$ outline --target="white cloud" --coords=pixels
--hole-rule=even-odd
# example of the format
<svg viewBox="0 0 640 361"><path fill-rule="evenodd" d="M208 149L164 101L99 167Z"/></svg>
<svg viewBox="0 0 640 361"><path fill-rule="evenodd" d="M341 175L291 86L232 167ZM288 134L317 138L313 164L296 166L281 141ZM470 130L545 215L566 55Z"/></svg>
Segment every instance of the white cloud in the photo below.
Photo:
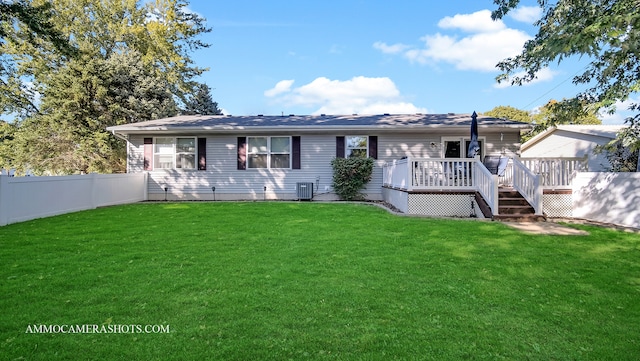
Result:
<svg viewBox="0 0 640 361"><path fill-rule="evenodd" d="M509 16L514 19L521 22L531 24L540 19L542 12L541 8L537 6L523 6L517 8L509 13Z"/></svg>
<svg viewBox="0 0 640 361"><path fill-rule="evenodd" d="M496 71L496 63L506 58L517 54L526 40L531 38L520 31L512 29L504 29L498 32L488 33L480 33L458 39L452 36L438 34L426 36L420 39L425 42L425 47L420 49L412 49L404 53L404 56L412 62L423 64L441 61L452 64L458 69L463 70Z"/></svg>
<svg viewBox="0 0 640 361"><path fill-rule="evenodd" d="M379 42L374 44L374 48L390 54L392 50L401 54L410 61L421 64L432 64L440 62L450 63L460 70L497 71L495 65L503 59L514 56L520 53L525 42L533 37L520 30L508 28L501 20L493 21L489 10L483 10L470 14L459 14L452 17L445 17L437 24L440 28L453 31L457 30L469 34L461 37L455 35L449 35L438 33L424 36L420 40L424 42L424 47L393 47Z"/></svg>
<svg viewBox="0 0 640 361"><path fill-rule="evenodd" d="M348 80L332 80L325 77L320 77L307 84L291 89L290 86L294 81L281 81L272 89L267 91L275 101L290 106L302 106L316 109L311 114L350 114L357 113L362 114L405 113L428 112L424 109L403 100L398 89L391 79L384 77L375 78L359 76ZM289 82L287 87L283 86L277 87L284 82ZM272 91L276 89L282 90L277 92Z"/></svg>
<svg viewBox="0 0 640 361"><path fill-rule="evenodd" d="M559 73L548 68L544 68L537 73L535 79L530 82L521 84L524 86L529 86L537 83L551 81L555 76L559 74ZM507 80L500 83L495 82L494 88L502 89L503 88L507 88L511 86L510 80ZM514 74L514 77L521 77L525 75L525 72L521 72Z"/></svg>
<svg viewBox="0 0 640 361"><path fill-rule="evenodd" d="M446 17L440 20L438 24L439 27L445 29L459 29L466 32L475 33L497 32L506 28L505 24L500 20L495 21L491 19L491 12L488 10L482 10L471 14L457 14L452 17Z"/></svg>
<svg viewBox="0 0 640 361"><path fill-rule="evenodd" d="M274 86L275 87L264 92L264 95L268 97L273 97L283 93L289 92L291 87L294 82L294 80L281 80Z"/></svg>
<svg viewBox="0 0 640 361"><path fill-rule="evenodd" d="M377 42L373 44L373 48L377 49L386 54L395 54L400 53L409 48L411 46L398 43L398 44L389 45L383 42Z"/></svg>

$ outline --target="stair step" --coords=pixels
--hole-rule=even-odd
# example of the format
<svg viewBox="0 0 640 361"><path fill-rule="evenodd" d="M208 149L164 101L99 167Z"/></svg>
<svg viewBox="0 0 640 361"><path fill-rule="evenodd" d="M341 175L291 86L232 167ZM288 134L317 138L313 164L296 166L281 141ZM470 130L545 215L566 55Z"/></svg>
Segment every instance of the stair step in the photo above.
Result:
<svg viewBox="0 0 640 361"><path fill-rule="evenodd" d="M534 208L529 205L501 205L497 208L502 209L523 209L527 210L529 209L534 210L532 209Z"/></svg>
<svg viewBox="0 0 640 361"><path fill-rule="evenodd" d="M539 215L535 215L535 210L519 192L513 188L500 188L498 193L499 201L499 209L498 211L499 215L493 217L495 220L506 221L537 222L542 221L546 221L546 217Z"/></svg>
<svg viewBox="0 0 640 361"><path fill-rule="evenodd" d="M498 215L493 217L494 220L502 221L507 222L546 222L546 217L539 215L508 215L504 214L502 215Z"/></svg>
<svg viewBox="0 0 640 361"><path fill-rule="evenodd" d="M518 205L526 206L530 206L529 203L522 199L500 199L499 202L500 206L520 206Z"/></svg>

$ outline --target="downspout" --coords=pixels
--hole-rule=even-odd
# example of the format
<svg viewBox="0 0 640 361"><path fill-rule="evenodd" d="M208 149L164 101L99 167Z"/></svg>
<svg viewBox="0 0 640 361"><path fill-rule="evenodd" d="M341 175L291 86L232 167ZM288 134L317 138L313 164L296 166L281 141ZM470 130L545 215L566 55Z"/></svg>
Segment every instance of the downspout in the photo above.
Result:
<svg viewBox="0 0 640 361"><path fill-rule="evenodd" d="M125 136L116 132L115 130L112 130L112 134L117 138L125 141L126 143L126 173L130 173L129 166L129 145L128 136Z"/></svg>

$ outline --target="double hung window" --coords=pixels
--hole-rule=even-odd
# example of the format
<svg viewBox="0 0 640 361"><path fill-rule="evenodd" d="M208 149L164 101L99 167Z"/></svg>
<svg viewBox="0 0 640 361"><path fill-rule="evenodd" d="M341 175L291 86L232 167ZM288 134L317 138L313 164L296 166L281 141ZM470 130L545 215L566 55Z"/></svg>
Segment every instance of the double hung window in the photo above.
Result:
<svg viewBox="0 0 640 361"><path fill-rule="evenodd" d="M196 165L196 138L192 137L159 137L155 139L154 150L154 168L159 169L195 169Z"/></svg>
<svg viewBox="0 0 640 361"><path fill-rule="evenodd" d="M248 146L247 153L247 168L251 169L270 168L280 168L287 169L291 168L291 137L285 136L281 137L248 137L247 142Z"/></svg>
<svg viewBox="0 0 640 361"><path fill-rule="evenodd" d="M368 156L368 136L345 136L346 144L346 152L345 156L348 158L352 157L367 158Z"/></svg>

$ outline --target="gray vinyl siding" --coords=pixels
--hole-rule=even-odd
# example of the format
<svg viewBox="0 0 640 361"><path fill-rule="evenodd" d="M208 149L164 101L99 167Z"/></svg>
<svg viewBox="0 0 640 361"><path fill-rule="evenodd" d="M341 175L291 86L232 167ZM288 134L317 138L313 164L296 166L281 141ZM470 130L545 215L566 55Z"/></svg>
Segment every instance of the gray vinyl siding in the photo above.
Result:
<svg viewBox="0 0 640 361"><path fill-rule="evenodd" d="M232 195L234 199L263 199L265 186L267 187L266 198L271 199L295 199L296 182L313 182L316 187L315 193L326 193L326 188L331 186L332 172L330 163L335 154L335 136L319 135L301 135L301 169L257 169L237 170L237 135L212 135L206 136L207 162L207 171L189 170L153 170L149 172L150 176L149 192L151 200L164 197L163 187L167 186L173 198L186 199L212 199L212 187L216 186L216 195L220 195L220 199L225 199L225 194ZM131 136L129 150L130 172L141 172L143 168L143 136Z"/></svg>
<svg viewBox="0 0 640 361"><path fill-rule="evenodd" d="M331 192L332 175L331 160L335 157L336 147L336 137L350 134L301 134L301 169L257 169L237 170L237 137L241 134L227 135L200 135L206 138L206 171L192 170L149 170L149 199L164 199L164 186L168 187L168 199L213 199L212 187L216 187L216 199L296 199L296 182L311 182L315 184L314 194L319 195L321 199L335 199L335 195ZM378 136L378 158L375 163L372 179L364 191L370 199L382 199L382 167L384 163L405 157L420 158L442 158L441 136L469 136L462 132L457 134L429 133L414 133L370 134L357 133L360 135ZM142 172L144 163L144 135L132 135L129 140L128 151L128 171L133 173ZM514 151L519 148L518 138L517 134L505 134L501 143L499 134L488 133L486 137L485 153L489 154L500 151L504 147Z"/></svg>
<svg viewBox="0 0 640 361"><path fill-rule="evenodd" d="M127 173L139 173L144 171L144 146L143 142L144 138L143 136L131 136L128 143L127 148L127 155L128 159L127 166Z"/></svg>

